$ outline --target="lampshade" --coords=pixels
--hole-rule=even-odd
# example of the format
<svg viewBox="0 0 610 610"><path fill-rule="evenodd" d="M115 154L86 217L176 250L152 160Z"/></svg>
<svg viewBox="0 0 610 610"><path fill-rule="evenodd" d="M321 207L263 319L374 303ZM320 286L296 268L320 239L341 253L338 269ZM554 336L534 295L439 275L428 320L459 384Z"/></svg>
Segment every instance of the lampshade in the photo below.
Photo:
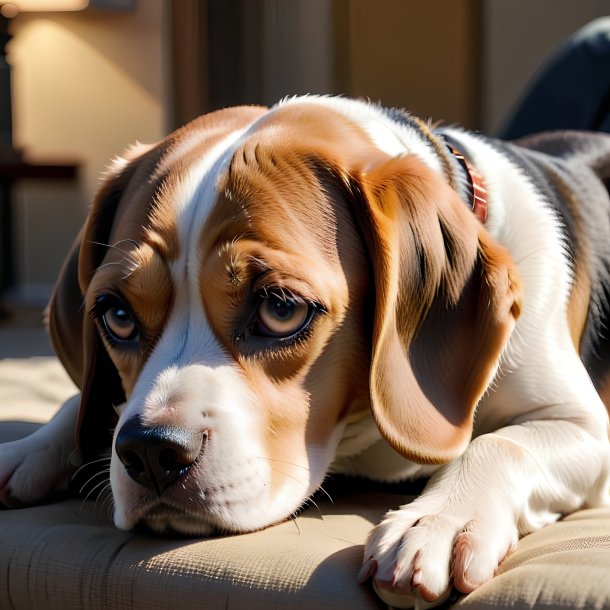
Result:
<svg viewBox="0 0 610 610"><path fill-rule="evenodd" d="M85 8L89 5L89 0L11 0L4 2L0 1L0 11L3 16L10 18L16 16L16 14L24 12L38 12L61 11L77 11Z"/></svg>

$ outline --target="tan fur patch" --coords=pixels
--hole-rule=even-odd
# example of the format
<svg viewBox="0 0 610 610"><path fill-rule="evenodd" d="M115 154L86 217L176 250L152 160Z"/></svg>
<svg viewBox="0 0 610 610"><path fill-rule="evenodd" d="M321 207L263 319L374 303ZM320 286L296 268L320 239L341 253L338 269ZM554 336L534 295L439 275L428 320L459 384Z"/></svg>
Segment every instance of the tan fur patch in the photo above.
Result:
<svg viewBox="0 0 610 610"><path fill-rule="evenodd" d="M104 294L117 295L126 303L137 321L141 334L138 350L115 347L107 342L107 347L121 378L126 395L130 395L146 359L160 336L166 321L173 299L173 283L165 262L154 249L147 245L130 244L120 251L111 249L102 266L95 275L87 295L87 309L92 310L97 297Z"/></svg>

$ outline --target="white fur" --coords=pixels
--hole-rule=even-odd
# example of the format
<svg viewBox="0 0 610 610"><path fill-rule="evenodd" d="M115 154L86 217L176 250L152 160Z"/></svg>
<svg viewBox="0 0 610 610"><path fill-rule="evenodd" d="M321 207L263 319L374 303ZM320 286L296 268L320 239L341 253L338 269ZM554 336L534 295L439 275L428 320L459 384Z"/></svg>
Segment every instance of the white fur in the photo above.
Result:
<svg viewBox="0 0 610 610"><path fill-rule="evenodd" d="M74 451L74 427L78 414L80 399L79 393L67 400L62 407L48 423L27 437L11 442L0 444L0 502L10 506L13 500L25 504L35 503L66 483L68 478L78 463Z"/></svg>
<svg viewBox="0 0 610 610"><path fill-rule="evenodd" d="M279 108L294 103L307 103L325 106L340 113L363 129L380 150L392 156L398 156L402 154L413 154L421 158L429 167L442 174L442 165L431 144L423 140L418 132L405 125L395 123L375 105L361 101L347 98L327 96L315 96L311 95L286 99L274 108Z"/></svg>

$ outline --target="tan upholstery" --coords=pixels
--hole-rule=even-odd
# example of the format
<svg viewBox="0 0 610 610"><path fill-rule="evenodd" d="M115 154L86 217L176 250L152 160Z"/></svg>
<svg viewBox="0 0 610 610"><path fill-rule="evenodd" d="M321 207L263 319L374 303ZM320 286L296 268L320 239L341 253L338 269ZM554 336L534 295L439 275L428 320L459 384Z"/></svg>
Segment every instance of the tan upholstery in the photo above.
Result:
<svg viewBox="0 0 610 610"><path fill-rule="evenodd" d="M334 503L321 500L296 519L254 534L208 539L171 539L118 531L110 524L109 503L103 497L96 502L71 499L33 508L0 511L0 610L74 610L244 608L248 610L280 608L350 609L383 607L369 588L355 583L365 537L372 524L389 508L405 501L404 495L354 490L336 495ZM583 510L521 541L517 550L503 562L499 575L478 590L453 604L458 608L610 608L610 509ZM9 422L45 421L61 401L74 390L54 359L0 360L0 420L0 441L31 432L31 424Z"/></svg>

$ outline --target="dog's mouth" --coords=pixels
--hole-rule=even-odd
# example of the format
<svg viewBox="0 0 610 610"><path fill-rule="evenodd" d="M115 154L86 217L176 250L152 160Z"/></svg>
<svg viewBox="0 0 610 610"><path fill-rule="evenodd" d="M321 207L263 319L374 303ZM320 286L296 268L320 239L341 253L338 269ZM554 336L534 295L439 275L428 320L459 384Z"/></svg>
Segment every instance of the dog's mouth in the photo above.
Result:
<svg viewBox="0 0 610 610"><path fill-rule="evenodd" d="M208 537L221 533L216 527L209 523L204 514L186 511L186 510L160 503L152 506L146 510L137 523L134 529L151 532L157 535L172 537Z"/></svg>
<svg viewBox="0 0 610 610"><path fill-rule="evenodd" d="M173 537L207 537L229 533L236 530L224 523L227 516L223 519L222 510L207 501L200 499L190 507L180 500L168 494L160 497L147 494L139 498L136 506L126 513L122 513L124 522L115 511L115 525L121 529L147 531L159 535Z"/></svg>
<svg viewBox="0 0 610 610"><path fill-rule="evenodd" d="M263 484L259 483L246 491L238 486L234 491L239 493L216 492L212 491L199 496L191 495L166 493L161 496L146 493L133 498L130 508L121 510L115 503L115 525L120 529L128 530L139 529L148 531L158 535L185 537L206 537L255 531L286 519L297 510L308 494L299 503L300 493L292 494L292 501L288 507L284 502L276 503L268 495Z"/></svg>
<svg viewBox="0 0 610 610"><path fill-rule="evenodd" d="M170 496L153 497L152 495L140 496L136 506L127 511L115 510L114 522L118 529L147 531L158 535L172 537L207 537L246 533L256 531L284 521L295 515L307 501L316 488L303 493L290 493L290 501L286 498L279 502L275 501L266 494L264 489L258 489L258 495L246 494L220 500L215 498L200 498L198 502L194 502L192 508L184 503L183 499Z"/></svg>
<svg viewBox="0 0 610 610"><path fill-rule="evenodd" d="M208 537L247 533L265 528L289 518L289 515L284 515L241 527L235 523L229 514L223 515L201 509L197 511L190 511L170 503L161 501L153 503L142 510L134 525L128 529L149 532L162 536L176 538L201 537ZM292 512L293 516L300 509L298 508Z"/></svg>

